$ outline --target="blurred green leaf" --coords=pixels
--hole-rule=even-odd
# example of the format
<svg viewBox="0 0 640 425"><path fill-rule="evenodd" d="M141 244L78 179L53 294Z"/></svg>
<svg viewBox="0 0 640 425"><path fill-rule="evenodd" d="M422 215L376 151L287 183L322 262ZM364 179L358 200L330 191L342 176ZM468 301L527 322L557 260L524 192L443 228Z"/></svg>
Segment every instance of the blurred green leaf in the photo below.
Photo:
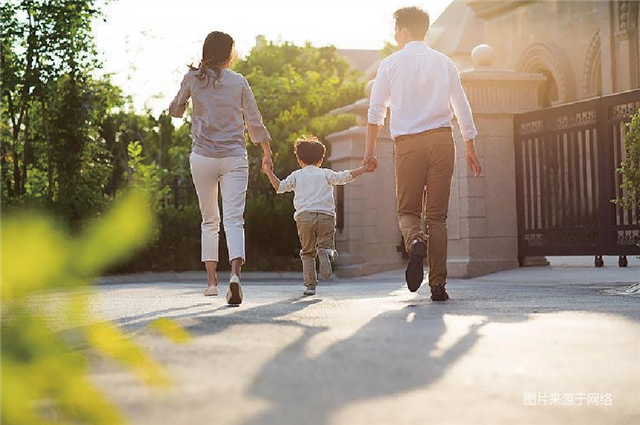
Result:
<svg viewBox="0 0 640 425"><path fill-rule="evenodd" d="M155 217L148 207L149 203L149 196L143 190L137 190L129 193L125 199L115 205L107 216L97 220L92 227L79 238L73 248L73 264L79 276L92 277L114 263L119 261L129 256L136 250L145 246L155 228ZM114 232L118 234L114 238Z"/></svg>
<svg viewBox="0 0 640 425"><path fill-rule="evenodd" d="M88 326L86 332L88 341L91 343L92 347L100 351L109 357L129 366L141 380L150 385L168 385L168 379L158 364L154 361L139 347L133 343L117 328L108 323L99 323Z"/></svg>
<svg viewBox="0 0 640 425"><path fill-rule="evenodd" d="M125 422L118 411L87 380L87 352L92 351L120 362L146 384L165 387L170 381L161 366L117 327L107 322L96 322L88 308L91 294L87 291L88 279L144 246L154 228L154 213L149 208L148 196L135 189L122 197L111 210L86 229L84 233L72 238L59 231L52 220L32 212L4 216L1 223L2 305L0 352L2 390L0 397L2 423L23 425L55 423L97 424L111 425ZM173 340L183 342L188 340L188 335L174 323L164 318L151 326ZM87 350L76 350L56 330L56 323L63 323L83 340ZM42 302L50 291L55 291L56 302L43 308Z"/></svg>
<svg viewBox="0 0 640 425"><path fill-rule="evenodd" d="M184 343L189 341L190 337L188 333L182 328L173 321L166 318L161 318L152 322L149 326L176 343Z"/></svg>
<svg viewBox="0 0 640 425"><path fill-rule="evenodd" d="M64 274L68 259L69 251L69 242L66 236L57 230L49 218L31 213L21 216L14 215L3 219L0 239L2 247L1 292L3 302L16 298L22 297L26 294L43 289L49 286L51 282L58 281Z"/></svg>

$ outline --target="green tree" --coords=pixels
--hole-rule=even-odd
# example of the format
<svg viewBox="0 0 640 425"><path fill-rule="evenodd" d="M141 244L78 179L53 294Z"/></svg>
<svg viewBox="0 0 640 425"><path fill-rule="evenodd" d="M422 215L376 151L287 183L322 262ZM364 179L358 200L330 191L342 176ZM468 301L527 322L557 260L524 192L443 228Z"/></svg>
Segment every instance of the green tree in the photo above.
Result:
<svg viewBox="0 0 640 425"><path fill-rule="evenodd" d="M25 195L29 167L33 158L32 152L35 133L32 127L35 116L32 110L36 103L40 103L40 109L47 146L48 184L48 196L52 199L54 166L52 139L48 131L48 100L55 98L49 90L57 85L52 82L64 75L70 76L69 83L78 84L80 77L96 66L91 29L91 20L100 13L94 0L85 0L70 2L59 0L37 1L33 0L3 1L0 11L3 23L2 28L1 72L2 82L2 118L5 131L2 148L3 185L9 198ZM73 95L73 89L66 92ZM68 96L69 101L77 99Z"/></svg>
<svg viewBox="0 0 640 425"><path fill-rule="evenodd" d="M74 228L78 229L82 220L96 215L109 204L116 190L124 180L119 176L127 169L126 146L115 142L119 135L108 141L110 118L115 110L122 110L126 102L120 89L112 85L108 78L96 79L91 75L101 65L97 62L90 22L101 14L99 0L80 0L71 2L60 0L10 0L2 3L0 10L3 22L1 50L2 103L1 130L2 142L2 200L5 207L12 208L27 204L42 206L64 218Z"/></svg>
<svg viewBox="0 0 640 425"><path fill-rule="evenodd" d="M381 56L384 58L400 50L398 45L397 44L386 41L381 51Z"/></svg>
<svg viewBox="0 0 640 425"><path fill-rule="evenodd" d="M640 207L640 109L632 118L631 122L628 125L628 130L625 135L624 144L626 154L625 159L618 170L623 176L621 187L623 191L623 196L616 201L625 207L630 208L636 206Z"/></svg>

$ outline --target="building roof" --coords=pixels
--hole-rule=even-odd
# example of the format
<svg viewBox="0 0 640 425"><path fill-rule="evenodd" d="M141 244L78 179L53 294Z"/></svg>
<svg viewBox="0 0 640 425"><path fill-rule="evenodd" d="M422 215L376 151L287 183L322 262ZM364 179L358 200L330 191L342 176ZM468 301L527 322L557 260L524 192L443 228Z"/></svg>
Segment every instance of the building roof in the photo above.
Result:
<svg viewBox="0 0 640 425"><path fill-rule="evenodd" d="M457 55L468 56L474 47L483 42L484 38L484 34L483 21L477 17L471 8L467 5L465 0L454 0L436 20L431 26L427 34L426 42L429 46L449 56L455 56Z"/></svg>
<svg viewBox="0 0 640 425"><path fill-rule="evenodd" d="M381 52L378 50L350 49L337 49L338 53L345 57L353 67L364 73L366 73L372 65L378 62L381 58Z"/></svg>

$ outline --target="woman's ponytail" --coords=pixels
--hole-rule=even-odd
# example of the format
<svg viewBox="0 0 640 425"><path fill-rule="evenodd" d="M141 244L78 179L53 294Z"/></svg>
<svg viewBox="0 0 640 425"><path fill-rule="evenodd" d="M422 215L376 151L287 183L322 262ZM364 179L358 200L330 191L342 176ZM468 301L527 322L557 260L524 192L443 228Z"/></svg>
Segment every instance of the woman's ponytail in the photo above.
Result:
<svg viewBox="0 0 640 425"><path fill-rule="evenodd" d="M209 82L209 74L208 69L212 70L214 74L211 88L215 88L216 83L221 79L221 66L232 57L234 44L233 38L228 34L218 31L209 33L204 42L203 49L202 58L198 67L196 68L189 64L190 69L198 71L197 78L202 81L205 81L205 87Z"/></svg>

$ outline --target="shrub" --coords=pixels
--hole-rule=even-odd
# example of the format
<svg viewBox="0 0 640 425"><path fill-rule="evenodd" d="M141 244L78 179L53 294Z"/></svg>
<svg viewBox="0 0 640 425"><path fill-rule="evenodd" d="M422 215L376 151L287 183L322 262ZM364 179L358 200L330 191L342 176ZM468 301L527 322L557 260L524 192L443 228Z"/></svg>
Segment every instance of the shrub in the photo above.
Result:
<svg viewBox="0 0 640 425"><path fill-rule="evenodd" d="M629 208L636 206L640 207L640 109L633 117L628 126L628 130L625 136L624 144L626 155L625 159L618 170L623 175L623 180L621 186L623 190L623 196L616 201L623 206Z"/></svg>

